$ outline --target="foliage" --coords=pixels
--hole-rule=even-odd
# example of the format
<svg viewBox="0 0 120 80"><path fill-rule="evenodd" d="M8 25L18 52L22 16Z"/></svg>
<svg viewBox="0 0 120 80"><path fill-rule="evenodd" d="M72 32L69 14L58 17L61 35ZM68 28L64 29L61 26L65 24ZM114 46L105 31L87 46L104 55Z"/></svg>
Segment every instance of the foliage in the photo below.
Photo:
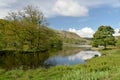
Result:
<svg viewBox="0 0 120 80"><path fill-rule="evenodd" d="M117 36L116 38L117 42L116 40L116 46L119 47L120 47L120 36ZM120 29L119 32L120 34Z"/></svg>
<svg viewBox="0 0 120 80"><path fill-rule="evenodd" d="M0 48L3 50L15 50L19 51L17 50L27 51L25 50L30 51L48 51L52 49L57 49L57 50L61 48L62 46L62 41L56 33L55 31L47 27L46 26L45 21L44 23L45 19L44 16L41 11L40 11L36 8L32 6L28 6L24 8L24 10L16 12L13 12L9 13L9 16L7 16L7 20L0 20Z"/></svg>
<svg viewBox="0 0 120 80"><path fill-rule="evenodd" d="M101 45L105 47L106 50L106 46L109 45L115 45L115 39L113 35L114 33L114 29L110 26L100 26L93 36L93 46L97 47L97 46Z"/></svg>
<svg viewBox="0 0 120 80"><path fill-rule="evenodd" d="M117 41L116 42L116 46L119 47L120 47L120 37L119 35L116 39Z"/></svg>

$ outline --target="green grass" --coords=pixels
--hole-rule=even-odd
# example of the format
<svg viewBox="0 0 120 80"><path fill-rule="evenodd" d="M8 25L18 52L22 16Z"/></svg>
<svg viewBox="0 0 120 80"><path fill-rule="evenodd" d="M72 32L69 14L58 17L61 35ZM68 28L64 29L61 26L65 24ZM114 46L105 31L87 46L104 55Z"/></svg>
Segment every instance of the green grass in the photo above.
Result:
<svg viewBox="0 0 120 80"><path fill-rule="evenodd" d="M104 56L94 58L90 60L87 61L86 64L80 64L73 66L61 66L51 67L50 69L46 69L42 68L37 69L23 70L14 70L6 71L2 69L0 71L0 80L120 80L120 51L119 49L116 49L112 50L101 50L101 52L103 55Z"/></svg>

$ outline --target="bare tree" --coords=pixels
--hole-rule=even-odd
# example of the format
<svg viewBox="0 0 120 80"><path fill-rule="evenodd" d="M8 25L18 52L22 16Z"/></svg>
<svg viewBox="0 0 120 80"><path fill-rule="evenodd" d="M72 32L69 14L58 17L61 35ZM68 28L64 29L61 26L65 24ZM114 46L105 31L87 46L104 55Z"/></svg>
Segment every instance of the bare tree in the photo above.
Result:
<svg viewBox="0 0 120 80"><path fill-rule="evenodd" d="M8 13L8 16L6 17L8 20L17 21L22 21L20 22L25 21L33 24L45 26L47 25L47 22L43 14L39 9L38 7L35 7L31 5L27 5L29 6L24 7L24 9L20 11L16 12L12 12Z"/></svg>

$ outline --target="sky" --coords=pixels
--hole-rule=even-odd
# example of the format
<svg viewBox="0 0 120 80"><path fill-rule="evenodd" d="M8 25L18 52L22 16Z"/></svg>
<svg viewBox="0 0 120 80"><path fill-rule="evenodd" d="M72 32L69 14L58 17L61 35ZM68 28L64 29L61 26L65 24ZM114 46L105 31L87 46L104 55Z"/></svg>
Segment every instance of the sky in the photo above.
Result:
<svg viewBox="0 0 120 80"><path fill-rule="evenodd" d="M118 32L120 28L120 0L0 0L0 18L3 18L8 15L8 12L13 11L15 11L22 10L25 6L30 5L37 6L44 14L44 15L49 23L49 27L58 30L64 30L76 33L80 36L83 37L93 37L91 36L95 33L99 26L103 25L107 26L111 26L115 31L116 33L113 35L120 35Z"/></svg>

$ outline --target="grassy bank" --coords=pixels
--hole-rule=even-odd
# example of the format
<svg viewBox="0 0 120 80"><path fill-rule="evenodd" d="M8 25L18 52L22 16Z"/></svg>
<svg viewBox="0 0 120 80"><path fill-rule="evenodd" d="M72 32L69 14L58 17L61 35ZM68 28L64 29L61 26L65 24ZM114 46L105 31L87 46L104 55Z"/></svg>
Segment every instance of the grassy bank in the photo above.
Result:
<svg viewBox="0 0 120 80"><path fill-rule="evenodd" d="M83 65L81 64L73 66L60 66L52 67L49 69L40 68L38 69L22 70L14 70L6 71L1 69L0 72L0 80L120 80L120 51L119 49L115 49L113 50L101 50L101 53L104 55L101 57L97 57L87 61L86 64Z"/></svg>

